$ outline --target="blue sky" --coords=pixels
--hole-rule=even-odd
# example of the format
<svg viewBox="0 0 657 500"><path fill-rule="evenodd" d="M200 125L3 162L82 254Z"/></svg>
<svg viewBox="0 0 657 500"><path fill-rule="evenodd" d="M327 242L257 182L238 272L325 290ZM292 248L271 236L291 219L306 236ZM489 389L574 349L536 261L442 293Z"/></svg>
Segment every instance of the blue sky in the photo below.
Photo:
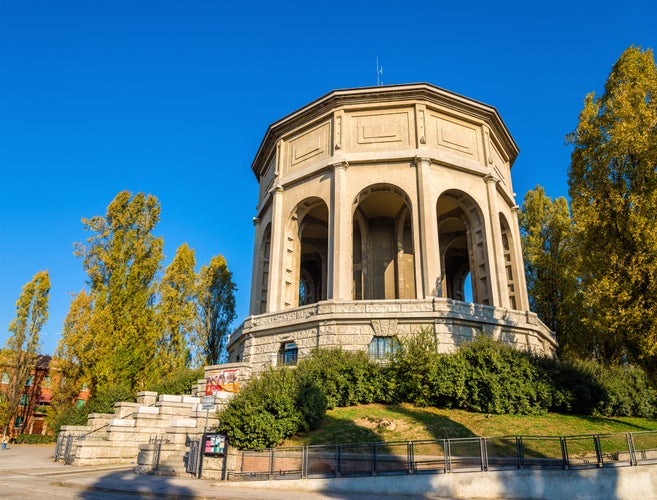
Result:
<svg viewBox="0 0 657 500"><path fill-rule="evenodd" d="M586 93L600 91L615 60L630 45L657 49L656 0L627 1L470 2L309 2L139 1L0 0L0 171L2 175L0 206L0 345L5 343L21 287L39 270L48 269L51 279L50 318L42 332L42 353L54 353L72 295L84 287L86 276L71 244L87 239L80 218L104 214L106 206L121 189L157 195L163 209L156 233L165 239L165 266L183 241L195 249L199 266L218 253L225 255L238 287L237 305L240 321L247 315L257 184L249 166L269 124L334 89L376 85L376 57L383 67L383 84L428 82L497 107L522 151L511 172L519 204L527 190L541 183L550 196L566 196L569 152L563 137L574 128Z"/></svg>

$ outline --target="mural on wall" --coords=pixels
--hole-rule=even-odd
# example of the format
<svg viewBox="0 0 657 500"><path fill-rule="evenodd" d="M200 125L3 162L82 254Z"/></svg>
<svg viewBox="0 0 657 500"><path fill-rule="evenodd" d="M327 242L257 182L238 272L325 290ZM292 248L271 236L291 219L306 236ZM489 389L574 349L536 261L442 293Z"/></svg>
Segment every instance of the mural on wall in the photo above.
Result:
<svg viewBox="0 0 657 500"><path fill-rule="evenodd" d="M239 381L239 369L224 369L222 370L213 370L206 373L206 382L205 395L212 396L219 392L238 393L240 388Z"/></svg>

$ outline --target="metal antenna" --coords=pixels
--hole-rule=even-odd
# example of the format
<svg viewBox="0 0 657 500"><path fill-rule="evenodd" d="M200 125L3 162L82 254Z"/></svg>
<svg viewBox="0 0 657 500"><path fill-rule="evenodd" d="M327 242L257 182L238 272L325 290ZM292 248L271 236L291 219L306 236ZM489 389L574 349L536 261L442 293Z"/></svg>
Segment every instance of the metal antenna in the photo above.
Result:
<svg viewBox="0 0 657 500"><path fill-rule="evenodd" d="M379 86L383 85L382 79L381 78L383 74L383 70L382 66L379 66L378 55L376 58L376 66L377 82L377 86Z"/></svg>

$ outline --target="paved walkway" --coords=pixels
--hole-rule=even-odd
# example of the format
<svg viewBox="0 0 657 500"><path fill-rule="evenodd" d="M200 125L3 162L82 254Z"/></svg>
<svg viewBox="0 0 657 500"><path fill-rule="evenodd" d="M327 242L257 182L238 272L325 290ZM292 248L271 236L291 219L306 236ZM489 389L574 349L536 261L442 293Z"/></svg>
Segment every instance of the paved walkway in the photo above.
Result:
<svg viewBox="0 0 657 500"><path fill-rule="evenodd" d="M131 465L74 467L53 461L54 445L9 445L6 450L0 450L0 498L18 498L22 500L66 498L101 499L128 499L137 496L159 498L181 498L238 500L236 499L307 500L343 499L348 500L373 500L382 498L380 494L373 495L338 492L315 492L295 490L293 481L276 481L278 487L285 485L285 489L268 488L266 484L232 483L183 477L168 477L133 474ZM427 497L394 495L394 498L418 499Z"/></svg>

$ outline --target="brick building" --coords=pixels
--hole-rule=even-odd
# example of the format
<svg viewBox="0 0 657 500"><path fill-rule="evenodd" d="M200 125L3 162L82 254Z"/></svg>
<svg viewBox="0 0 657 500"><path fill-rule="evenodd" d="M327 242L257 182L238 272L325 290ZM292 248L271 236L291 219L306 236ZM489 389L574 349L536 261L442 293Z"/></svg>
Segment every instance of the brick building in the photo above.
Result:
<svg viewBox="0 0 657 500"><path fill-rule="evenodd" d="M7 436L12 437L21 434L49 434L46 419L48 409L51 405L54 391L61 379L56 360L47 355L38 355L35 364L23 388L18 411L7 430ZM5 362L1 366L0 392L7 393L11 377L10 369ZM85 388L78 394L77 403L84 404L90 395L89 390Z"/></svg>

